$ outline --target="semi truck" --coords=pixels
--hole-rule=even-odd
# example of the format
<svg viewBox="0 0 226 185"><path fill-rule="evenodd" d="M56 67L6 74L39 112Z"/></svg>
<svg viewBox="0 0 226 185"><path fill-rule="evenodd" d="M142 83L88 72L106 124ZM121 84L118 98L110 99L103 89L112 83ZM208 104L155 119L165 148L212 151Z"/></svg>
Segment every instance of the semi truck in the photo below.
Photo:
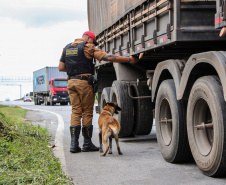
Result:
<svg viewBox="0 0 226 185"><path fill-rule="evenodd" d="M60 105L67 105L70 101L70 100L67 88L67 76L66 72L59 72L58 67L45 67L43 68L33 72L33 86L34 104L36 105L40 105L44 103L44 105L50 105L52 106L56 104L56 103L60 103Z"/></svg>
<svg viewBox="0 0 226 185"><path fill-rule="evenodd" d="M98 47L108 53L123 56L138 55L143 52L143 58L134 65L127 63L113 63L101 61L96 61L95 70L98 80L98 105L95 112L100 112L107 102L115 100L123 110L115 116L121 124L120 137L127 137L133 135L149 135L153 125L153 117L155 121L157 141L163 158L169 163L183 163L193 159L204 174L211 177L226 176L226 55L225 49L226 43L226 37L223 36L226 24L226 0L116 0L88 0L88 18L90 31L94 32L99 43Z"/></svg>

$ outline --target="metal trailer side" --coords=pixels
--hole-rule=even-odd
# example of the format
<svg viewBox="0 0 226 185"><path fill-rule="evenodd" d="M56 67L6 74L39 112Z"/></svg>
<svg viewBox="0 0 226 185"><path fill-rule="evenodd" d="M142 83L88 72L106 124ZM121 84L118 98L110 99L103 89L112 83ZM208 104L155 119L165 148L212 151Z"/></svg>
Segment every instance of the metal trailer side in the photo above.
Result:
<svg viewBox="0 0 226 185"><path fill-rule="evenodd" d="M98 0L96 1L88 0L88 9L89 27L97 36L99 43L99 47L109 53L125 56L145 52L145 62L142 62L143 65L152 65L149 63L155 63L174 56L179 57L185 57L197 52L218 49L224 40L226 38L219 38L219 30L216 30L214 26L214 18L216 11L216 1L210 1L163 0L149 1L121 1L117 0L109 1Z"/></svg>
<svg viewBox="0 0 226 185"><path fill-rule="evenodd" d="M88 0L88 10L89 26L90 30L95 32L99 43L98 47L108 53L124 56L135 55L144 52L144 56L142 60L138 62L135 66L129 66L118 64L109 64L103 61L96 61L97 74L100 80L98 90L100 96L103 88L111 86L114 80L129 81L136 81L137 78L145 78L147 73L155 69L159 62L171 59L187 60L192 54L197 53L214 50L220 50L225 43L226 38L219 38L219 30L215 29L214 19L216 12L216 1L171 0L151 0L147 1L142 0L138 1L126 0L114 0L110 1L98 0L94 1ZM183 60L180 65L181 71L184 66Z"/></svg>
<svg viewBox="0 0 226 185"><path fill-rule="evenodd" d="M215 16L215 28L221 28L226 26L226 12L225 14L226 8L226 4L225 0L217 0L216 2L216 6L217 10Z"/></svg>
<svg viewBox="0 0 226 185"><path fill-rule="evenodd" d="M88 13L89 25L89 29L91 30L97 35L103 31L104 30L111 26L129 11L134 8L138 5L145 1L143 0L114 0L110 1L102 0L95 0L97 1L88 0Z"/></svg>
<svg viewBox="0 0 226 185"><path fill-rule="evenodd" d="M96 61L96 72L99 80L98 87L98 104L97 111L101 111L107 101L116 101L123 110L115 116L121 124L120 136L145 135L150 133L153 122L152 112L154 112L157 139L163 158L167 161L173 163L180 163L188 161L193 157L196 163L203 173L208 176L225 176L226 168L226 114L226 54L225 49L226 37L219 37L220 30L215 28L226 27L226 7L225 0L208 1L182 0L148 0L144 1L122 0L113 0L109 1L99 0L94 1L88 0L89 27L97 36L100 48L108 53L124 56L137 55L143 51L144 56L136 65L102 62L104 61Z"/></svg>

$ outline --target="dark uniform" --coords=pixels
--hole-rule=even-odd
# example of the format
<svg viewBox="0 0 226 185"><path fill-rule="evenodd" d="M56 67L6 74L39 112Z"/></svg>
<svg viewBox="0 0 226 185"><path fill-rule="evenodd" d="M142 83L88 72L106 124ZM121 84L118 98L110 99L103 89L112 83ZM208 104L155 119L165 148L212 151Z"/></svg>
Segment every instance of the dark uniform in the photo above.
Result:
<svg viewBox="0 0 226 185"><path fill-rule="evenodd" d="M93 113L93 109L95 97L93 90L92 85L88 84L88 77L94 74L94 69L93 58L96 58L97 60L101 60L101 58L107 54L107 53L99 49L96 49L94 45L86 42L82 39L76 39L74 42L69 44L64 48L60 61L64 63L66 67L68 76L69 78L67 86L70 98L72 108L71 121L71 127L70 127L72 139L70 151L74 153L81 151L80 147L78 145L78 140L81 127L81 117L82 119L82 126L83 126L82 130L84 138L84 142L82 151L99 151L99 148L92 144L91 140L93 128L92 123Z"/></svg>

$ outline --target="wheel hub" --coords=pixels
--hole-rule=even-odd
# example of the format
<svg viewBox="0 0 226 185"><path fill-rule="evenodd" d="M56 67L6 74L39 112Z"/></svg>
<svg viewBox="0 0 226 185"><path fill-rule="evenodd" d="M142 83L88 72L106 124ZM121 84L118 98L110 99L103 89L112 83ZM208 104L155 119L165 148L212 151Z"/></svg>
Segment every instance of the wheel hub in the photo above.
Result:
<svg viewBox="0 0 226 185"><path fill-rule="evenodd" d="M159 120L162 120L158 122L160 123L160 129L161 135L165 145L168 146L170 145L172 138L172 118L171 111L169 103L167 99L164 99L161 104L160 109L160 115Z"/></svg>
<svg viewBox="0 0 226 185"><path fill-rule="evenodd" d="M196 142L200 153L204 156L207 156L211 151L213 143L214 127L214 125L212 121L212 116L209 107L207 103L204 99L199 99L196 103L194 110L194 118L193 122L195 139Z"/></svg>

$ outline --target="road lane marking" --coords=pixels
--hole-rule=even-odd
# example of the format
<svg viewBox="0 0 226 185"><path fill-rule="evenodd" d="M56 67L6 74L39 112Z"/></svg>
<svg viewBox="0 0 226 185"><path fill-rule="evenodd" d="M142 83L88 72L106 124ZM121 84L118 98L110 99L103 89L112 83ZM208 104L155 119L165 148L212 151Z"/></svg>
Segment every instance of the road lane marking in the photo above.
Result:
<svg viewBox="0 0 226 185"><path fill-rule="evenodd" d="M54 112L48 111L46 110L34 109L21 106L20 106L21 108L29 110L38 111L46 112L56 115L58 119L58 125L55 137L55 145L58 146L54 148L54 153L57 158L61 161L61 166L65 174L67 174L65 157L64 152L63 142L64 134L64 121L62 116Z"/></svg>

